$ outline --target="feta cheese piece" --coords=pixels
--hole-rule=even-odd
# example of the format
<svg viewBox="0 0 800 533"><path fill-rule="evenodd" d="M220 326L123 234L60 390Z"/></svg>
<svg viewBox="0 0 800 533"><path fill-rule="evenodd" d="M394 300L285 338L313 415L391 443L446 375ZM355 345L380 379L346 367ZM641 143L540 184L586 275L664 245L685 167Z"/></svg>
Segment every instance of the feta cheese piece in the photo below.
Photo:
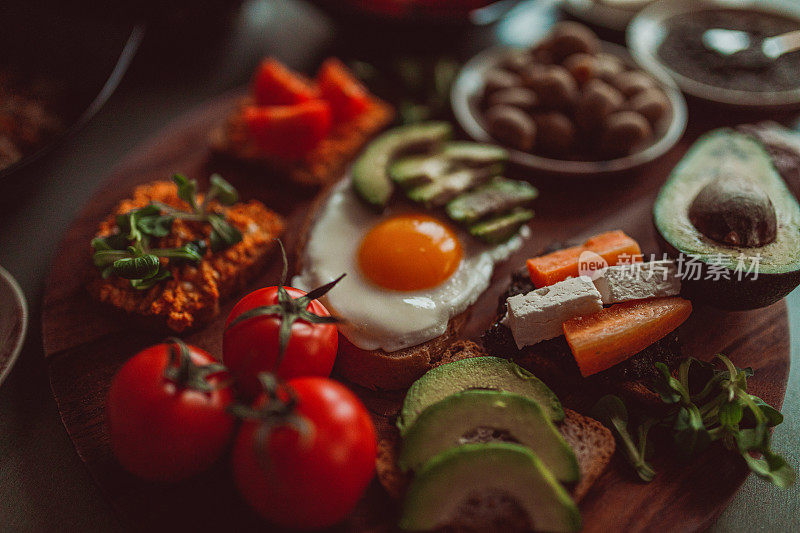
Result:
<svg viewBox="0 0 800 533"><path fill-rule="evenodd" d="M506 324L510 329L518 348L533 345L544 340L555 338L563 334L562 323L571 318L592 314L602 310L601 295L587 276L567 279L549 286L540 288L526 294L513 296L507 299L507 311Z"/></svg>
<svg viewBox="0 0 800 533"><path fill-rule="evenodd" d="M605 305L633 300L659 297L673 296L679 294L681 286L675 262L671 260L661 260L657 261L610 266L605 271L598 279L594 280L594 284L600 294Z"/></svg>

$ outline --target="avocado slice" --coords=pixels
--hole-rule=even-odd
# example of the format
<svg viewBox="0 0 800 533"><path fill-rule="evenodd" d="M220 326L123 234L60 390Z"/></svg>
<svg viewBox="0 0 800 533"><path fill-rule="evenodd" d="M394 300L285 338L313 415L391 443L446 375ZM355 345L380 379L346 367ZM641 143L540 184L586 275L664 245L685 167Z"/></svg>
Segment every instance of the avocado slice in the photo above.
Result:
<svg viewBox="0 0 800 533"><path fill-rule="evenodd" d="M556 395L541 381L529 372L511 361L497 357L483 356L456 361L439 366L429 371L411 385L406 395L397 423L401 434L405 434L423 410L429 406L442 400L451 394L470 389L502 390L518 394L537 401L549 418L556 422L564 419L564 411Z"/></svg>
<svg viewBox="0 0 800 533"><path fill-rule="evenodd" d="M403 188L407 189L431 183L447 172L452 165L451 161L438 155L410 155L397 160L389 168L389 174L392 180Z"/></svg>
<svg viewBox="0 0 800 533"><path fill-rule="evenodd" d="M416 202L423 203L428 207L437 207L445 204L460 194L481 184L502 172L503 168L499 163L483 167L471 168L461 168L447 173L438 177L432 182L415 187L407 191L408 198Z"/></svg>
<svg viewBox="0 0 800 533"><path fill-rule="evenodd" d="M518 207L524 206L534 200L538 195L538 190L527 182L511 180L502 177L498 177L468 193L460 195L447 204L446 209L448 216L453 220L467 224L472 224L483 218L494 215L498 215Z"/></svg>
<svg viewBox="0 0 800 533"><path fill-rule="evenodd" d="M392 180L405 189L432 183L450 172L464 167L475 168L502 164L508 159L508 151L496 146L463 141L451 141L443 144L441 150L428 154L412 155L398 159L389 168L389 174ZM502 167L493 167L498 169L498 173L502 171Z"/></svg>
<svg viewBox="0 0 800 533"><path fill-rule="evenodd" d="M388 167L395 158L408 153L428 151L434 146L448 139L452 133L452 127L446 122L424 122L395 128L384 133L371 142L353 164L351 172L353 186L358 195L367 203L379 210L385 207L392 195L394 187L388 173Z"/></svg>
<svg viewBox="0 0 800 533"><path fill-rule="evenodd" d="M557 479L563 482L573 482L579 478L578 464L574 453L537 402L521 395L501 391L483 390L467 390L452 395L426 408L419 416L404 435L402 451L397 462L403 470L416 470L430 458L447 449L464 444L466 436L477 429L484 428L499 431L513 441L531 448Z"/></svg>
<svg viewBox="0 0 800 533"><path fill-rule="evenodd" d="M535 453L521 445L509 443L494 442L483 444L470 444L448 450L436 456L426 463L417 474L407 492L399 525L404 530L432 530L446 525L456 517L460 508L469 499L496 491L507 494L521 506L528 516L531 528L539 531L568 532L581 530L581 520L578 508L567 492L556 480Z"/></svg>
<svg viewBox="0 0 800 533"><path fill-rule="evenodd" d="M770 155L760 143L747 135L728 129L720 129L709 133L699 139L673 171L657 197L654 208L654 220L664 251L682 260L682 286L688 298L726 309L748 309L766 306L779 300L800 284L800 207L774 166Z"/></svg>
<svg viewBox="0 0 800 533"><path fill-rule="evenodd" d="M509 212L472 225L468 228L471 235L492 244L501 243L506 241L518 232L523 225L534 217L534 211L522 208L518 208Z"/></svg>
<svg viewBox="0 0 800 533"><path fill-rule="evenodd" d="M463 141L451 141L444 144L440 153L444 157L455 163L467 166L483 166L498 163L504 163L508 160L509 154L507 150L495 145Z"/></svg>

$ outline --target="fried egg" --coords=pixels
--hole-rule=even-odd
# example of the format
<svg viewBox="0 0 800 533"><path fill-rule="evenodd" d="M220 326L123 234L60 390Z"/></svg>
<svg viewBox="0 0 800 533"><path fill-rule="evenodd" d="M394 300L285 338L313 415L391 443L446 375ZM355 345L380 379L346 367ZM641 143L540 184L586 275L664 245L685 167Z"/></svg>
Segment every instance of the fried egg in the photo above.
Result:
<svg viewBox="0 0 800 533"><path fill-rule="evenodd" d="M293 286L307 291L336 279L342 273L348 274L321 300L329 311L343 320L338 329L351 343L364 350L380 349L390 352L417 345L444 334L450 319L466 310L488 288L495 263L503 260L520 247L529 230L524 226L519 234L503 244L491 246L481 242L445 219L410 205L397 203L379 214L367 207L356 195L348 178L335 187L318 213L309 234L302 257L303 271L292 280Z"/></svg>

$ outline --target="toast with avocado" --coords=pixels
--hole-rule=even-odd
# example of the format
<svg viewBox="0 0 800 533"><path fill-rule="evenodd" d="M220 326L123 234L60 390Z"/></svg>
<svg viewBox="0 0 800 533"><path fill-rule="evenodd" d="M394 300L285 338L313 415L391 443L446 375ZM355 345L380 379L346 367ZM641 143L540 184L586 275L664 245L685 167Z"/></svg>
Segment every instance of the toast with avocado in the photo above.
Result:
<svg viewBox="0 0 800 533"><path fill-rule="evenodd" d="M594 420L562 407L557 397L535 376L505 359L486 356L479 346L469 341L461 341L450 346L440 363L411 386L397 419L397 430L379 442L377 465L378 479L390 495L405 502L400 524L404 529L515 530L544 529L550 531L576 531L580 526L580 516L576 503L582 499L610 461L615 449L615 442L609 430Z"/></svg>
<svg viewBox="0 0 800 533"><path fill-rule="evenodd" d="M521 245L533 212L528 207L539 193L528 183L508 179L500 175L508 155L504 149L484 144L451 140L452 126L441 122L424 122L398 127L380 135L362 151L343 182L334 185L319 197L300 236L297 283L301 286L328 281L333 256L347 256L335 270L349 273L341 286L327 296L326 305L347 322L340 330L340 346L336 364L337 373L351 382L373 389L395 390L404 389L439 362L448 346L457 339L474 302L490 281L492 267ZM420 270L431 263L431 252L457 250L444 260L453 267L433 283L412 290L391 284L401 269L415 282ZM401 253L395 251L403 243L432 234L430 229L414 230L414 235L393 233L368 241L376 253L362 254L368 239L375 229L394 223L399 217L403 228L436 228L436 235L446 235L449 243L444 249L430 242ZM419 302L419 307L408 306L381 321L354 307L355 302L343 311L333 300L348 293L363 295L363 309L380 300L376 313L386 304L409 298ZM432 305L436 316L423 326L418 326L418 316ZM408 317L409 329L394 328L386 323L400 317ZM383 273L383 279L372 278L371 271ZM458 275L464 283L448 284ZM384 260L390 255L396 262ZM415 253L414 260L405 259ZM358 235L351 239L343 235Z"/></svg>

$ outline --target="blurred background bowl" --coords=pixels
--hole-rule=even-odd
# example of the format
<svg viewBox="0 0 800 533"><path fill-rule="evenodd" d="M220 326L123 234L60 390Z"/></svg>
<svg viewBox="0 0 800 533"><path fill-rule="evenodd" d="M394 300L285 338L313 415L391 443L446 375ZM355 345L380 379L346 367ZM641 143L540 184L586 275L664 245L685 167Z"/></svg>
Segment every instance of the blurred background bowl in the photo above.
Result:
<svg viewBox="0 0 800 533"><path fill-rule="evenodd" d="M555 159L509 148L510 162L524 170L534 171L540 174L577 177L594 177L621 174L644 166L658 159L670 150L682 136L687 124L687 112L686 103L682 95L670 80L660 85L671 104L670 115L661 120L661 125L656 130L654 143L642 150L623 157L601 161L588 161ZM466 133L476 141L500 144L490 136L484 125L479 108L486 73L499 64L514 49L505 47L495 47L486 50L473 57L463 66L452 87L451 102L453 112L459 124ZM637 67L624 47L603 41L602 46L603 51L619 57L630 67Z"/></svg>
<svg viewBox="0 0 800 533"><path fill-rule="evenodd" d="M4 55L0 62L0 74L11 72L24 84L47 85L47 91L53 96L53 112L60 124L58 131L22 153L22 158L0 170L0 182L7 181L10 175L44 155L60 142L77 131L99 110L116 88L132 59L144 35L144 24L115 17L87 16L84 10L73 5L32 2L9 3L3 9L3 30L0 34L0 46ZM6 94L3 99L14 96Z"/></svg>

